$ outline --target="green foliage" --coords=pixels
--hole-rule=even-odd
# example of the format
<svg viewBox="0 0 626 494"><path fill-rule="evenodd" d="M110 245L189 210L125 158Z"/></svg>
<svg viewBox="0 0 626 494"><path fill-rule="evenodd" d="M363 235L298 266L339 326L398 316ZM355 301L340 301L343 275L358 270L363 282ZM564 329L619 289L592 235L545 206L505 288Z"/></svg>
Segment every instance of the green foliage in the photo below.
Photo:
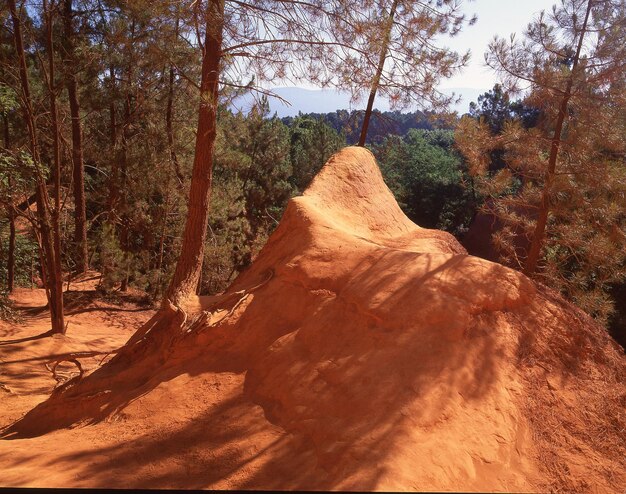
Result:
<svg viewBox="0 0 626 494"><path fill-rule="evenodd" d="M486 56L487 63L499 71L509 87L515 89L530 82L531 86L522 105L537 117L530 125L507 107L506 95L495 90L479 111L461 121L457 129L457 143L466 158L478 188L487 198L484 209L499 220L502 227L491 237L504 262L524 271L559 291L604 324L614 307L609 292L610 287L624 282L626 275L626 177L623 158L626 147L626 111L624 65L626 58L623 29L626 24L626 10L617 3L567 0L528 25L523 41L494 39ZM495 152L501 158L502 166L493 166Z"/></svg>
<svg viewBox="0 0 626 494"><path fill-rule="evenodd" d="M299 191L303 191L318 172L331 155L345 145L345 138L337 133L327 122L324 116L317 118L301 115L290 121L290 157L293 174L291 178L292 183Z"/></svg>
<svg viewBox="0 0 626 494"><path fill-rule="evenodd" d="M462 234L468 226L474 211L474 201L470 189L464 185L468 178L461 158L454 149L454 132L442 130L429 131L423 130L411 130L402 138L398 136L390 136L380 146L376 146L374 150L385 178L407 216L422 227L443 229L456 234Z"/></svg>
<svg viewBox="0 0 626 494"><path fill-rule="evenodd" d="M506 122L513 120L519 120L526 129L536 125L539 117L539 110L534 107L524 105L523 101L511 101L509 93L499 84L495 84L493 89L479 96L477 102L471 102L470 105L469 115L476 119L482 118L489 127L493 133L500 133L503 129Z"/></svg>
<svg viewBox="0 0 626 494"><path fill-rule="evenodd" d="M212 294L222 291L227 287L238 267L246 263L251 257L251 246L246 241L250 234L250 226L244 214L244 203L242 195L243 181L230 169L222 160L220 167L216 169L216 175L212 195L212 206L209 219L209 226L205 248L202 281L202 292Z"/></svg>
<svg viewBox="0 0 626 494"><path fill-rule="evenodd" d="M245 204L245 214L251 228L251 232L254 237L262 229L267 229L276 216L280 216L288 198L292 195L294 191L288 179L292 174L292 168L289 159L289 129L276 117L267 120L269 109L266 99L247 116L244 127L245 139L238 144L238 151L248 158L243 162L238 174L243 181L243 192Z"/></svg>
<svg viewBox="0 0 626 494"><path fill-rule="evenodd" d="M5 84L0 82L0 115L4 117L8 115L10 111L14 110L18 105L18 101L17 96L15 92L12 88Z"/></svg>
<svg viewBox="0 0 626 494"><path fill-rule="evenodd" d="M269 117L267 102L263 100L246 115L222 109L218 119L218 134L216 142L214 175L208 233L203 266L201 293L216 293L224 289L237 273L248 267L279 221L289 198L303 191L317 172L330 156L344 144L344 139L324 121L306 117L300 117L290 120L288 126L276 117Z"/></svg>
<svg viewBox="0 0 626 494"><path fill-rule="evenodd" d="M594 135L596 126L586 119L599 119L591 114L585 115L581 112L568 126L569 139L563 142L558 171L551 183L550 212L538 277L545 283L557 289L578 305L604 323L612 310L612 303L607 291L610 285L625 279L625 265L626 177L622 163L606 150L602 135ZM539 127L524 129L517 123L507 122L499 135L492 135L485 124L472 119L464 119L457 130L457 142L468 160L478 191L488 199L483 208L485 212L498 218L504 227L493 233L492 241L503 262L520 270L523 266L529 240L532 236L544 185L544 169L550 141L544 137L550 130ZM501 151L506 167L494 173L488 163L494 149Z"/></svg>
<svg viewBox="0 0 626 494"><path fill-rule="evenodd" d="M446 121L437 117L435 113L418 111L412 112L388 111L382 112L374 109L368 128L368 142L379 144L389 135L405 135L410 129L418 129L431 130L435 128L450 128ZM342 136L342 142L352 145L358 142L365 112L357 110L337 110L333 112L322 114L317 113L301 114L296 117L285 117L281 120L292 129L297 119L317 121L322 121Z"/></svg>
<svg viewBox="0 0 626 494"><path fill-rule="evenodd" d="M15 308L7 293L0 290L0 321L5 321L15 323L19 323L21 319L19 312Z"/></svg>
<svg viewBox="0 0 626 494"><path fill-rule="evenodd" d="M202 292L214 293L223 290L233 276L249 265L280 217L287 201L295 192L291 182L292 170L289 159L289 130L278 118L268 118L268 106L266 101L262 101L246 116L239 114L235 115L224 109L220 115L214 174L214 183L202 281Z"/></svg>
<svg viewBox="0 0 626 494"><path fill-rule="evenodd" d="M14 253L15 271L15 286L30 287L32 283L31 274L39 277L39 252L37 243L30 235L18 234L15 238L15 249ZM0 219L0 287L7 287L9 231L8 222L4 219Z"/></svg>
<svg viewBox="0 0 626 494"><path fill-rule="evenodd" d="M487 126L494 135L502 133L506 125L513 121L518 123L526 129L536 126L541 113L537 108L525 105L522 101L511 101L509 93L503 89L500 84L495 84L493 89L479 96L477 103L471 101L469 116ZM489 171L496 172L505 168L504 151L497 147L490 150Z"/></svg>
<svg viewBox="0 0 626 494"><path fill-rule="evenodd" d="M48 172L47 168L40 163L35 163L30 154L25 151L19 151L14 153L4 149L0 151L0 202L10 202L13 198L17 198L33 189L36 183L36 177L39 173L45 180Z"/></svg>
<svg viewBox="0 0 626 494"><path fill-rule="evenodd" d="M113 227L110 223L104 223L98 235L99 254L97 260L102 268L102 277L99 288L105 291L110 291L123 280L129 267L129 261L121 247L117 236Z"/></svg>
<svg viewBox="0 0 626 494"><path fill-rule="evenodd" d="M197 45L197 10L169 2L122 2L106 0L95 11L86 4L74 4L72 40L63 38L62 10L57 12L52 54L57 70L55 83L61 138L61 191L63 210L59 212L64 268L72 268L73 221L71 121L65 75L71 73L77 80L82 132L89 247L91 267L102 272L102 288L109 292L126 283L148 291L156 300L167 284L179 254L193 160L199 96L195 83L200 80L202 50ZM321 82L339 82L340 73L333 71L326 58L337 54L334 45L308 44L283 45L259 44L245 47L254 57L233 57L224 51L222 80L228 82L221 94L208 229L201 293L214 293L225 288L230 280L249 265L280 219L289 198L303 191L325 162L338 149L357 140L363 114L341 110L327 116L301 116L283 121L269 115L267 102L261 101L245 115L227 111L229 98L273 77L282 77L287 63L292 75ZM20 89L11 66L17 66L10 29L0 30L0 57L7 62L0 69L0 123L8 123L9 139L0 155L0 202L18 202L34 193L34 175L41 174L50 185L49 166L53 161L52 130L45 67L40 56L45 25L40 4L27 2L21 11L25 52L41 164L22 151L30 146L28 130L18 109ZM251 25L228 18L226 45L248 41L252 32L264 37L262 26L269 17L295 39L327 38L328 19L310 13L309 7L297 5L288 20L281 12L264 11L242 4L242 19L249 19ZM371 142L413 127L431 128L432 123L424 113L375 112L370 125ZM16 276L30 276L30 267L18 260ZM255 73L250 83L239 84L242 74ZM9 28L7 12L0 19L1 26ZM351 16L350 12L335 11L334 15Z"/></svg>

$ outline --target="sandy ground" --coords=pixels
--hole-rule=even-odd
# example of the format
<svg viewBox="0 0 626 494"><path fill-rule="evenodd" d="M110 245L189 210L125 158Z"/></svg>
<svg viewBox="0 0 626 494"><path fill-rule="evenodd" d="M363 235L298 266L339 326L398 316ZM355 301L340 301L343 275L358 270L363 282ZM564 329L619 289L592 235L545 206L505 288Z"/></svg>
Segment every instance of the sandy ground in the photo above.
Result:
<svg viewBox="0 0 626 494"><path fill-rule="evenodd" d="M66 335L44 336L50 329L50 321L44 289L17 288L11 296L20 318L17 324L0 320L0 395L2 402L0 409L0 421L4 425L18 418L48 396L59 382L77 374L77 369L72 363L61 364L57 373L60 381L55 380L45 364L57 356L68 353L88 351L105 352L114 350L123 345L137 328L155 312L149 308L132 302L136 298L131 295L115 303L108 303L96 297L95 289L98 279L98 273L92 272L71 284L69 295L66 291L66 320L67 330ZM80 360L86 372L106 360L106 354Z"/></svg>
<svg viewBox="0 0 626 494"><path fill-rule="evenodd" d="M259 480L266 485L276 485L297 474L278 463L268 468L269 458L283 450L289 439L285 431L265 421L262 408L243 398L244 372L219 372L197 376L183 375L162 384L138 401L125 403L123 409L106 420L86 428L71 429L50 433L44 437L21 441L0 441L0 486L142 488L226 488L254 486ZM86 281L71 284L78 305L89 305L67 311L68 330L65 336L36 338L50 329L44 290L18 288L11 297L20 312L21 320L17 325L0 321L0 425L8 425L47 398L58 383L44 364L57 356L72 352L92 351L105 352L119 348L155 311L132 303L112 304L93 299L92 294L98 274L93 273ZM100 366L106 355L80 359L86 372ZM77 372L75 365L68 364L58 372L60 378L76 376ZM202 304L210 304L213 298L202 298ZM273 476L282 471L282 480L277 481Z"/></svg>
<svg viewBox="0 0 626 494"><path fill-rule="evenodd" d="M49 395L56 382L43 364L55 354L88 349L108 352L122 344L152 314L128 303L120 307L74 296L67 336L0 344L1 425L9 425L0 441L0 485L13 486L153 488L546 492L623 492L626 486L626 359L603 329L556 294L512 270L468 255L450 234L417 227L404 216L386 186L370 153L361 148L347 148L330 160L303 196L290 201L281 223L255 261L222 296L188 302L185 311L162 312L114 357L81 359L90 373ZM27 312L23 324L1 326L3 340L36 336L48 329L40 291L19 291L15 297Z"/></svg>

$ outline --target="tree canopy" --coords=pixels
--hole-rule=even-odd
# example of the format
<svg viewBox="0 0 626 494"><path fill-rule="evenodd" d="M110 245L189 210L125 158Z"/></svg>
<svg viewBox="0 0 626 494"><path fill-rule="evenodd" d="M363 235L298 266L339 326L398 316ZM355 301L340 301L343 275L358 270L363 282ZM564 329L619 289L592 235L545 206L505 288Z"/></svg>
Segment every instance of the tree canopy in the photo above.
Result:
<svg viewBox="0 0 626 494"><path fill-rule="evenodd" d="M606 291L611 283L624 278L626 193L623 160L626 143L624 128L624 92L626 53L624 46L626 11L623 2L606 0L568 0L548 14L542 13L528 28L522 41L494 39L486 56L487 63L497 69L511 92L527 87L524 105L534 109L536 123L529 127L523 119L510 114L490 120L489 112L464 119L457 130L457 141L470 165L471 173L478 178L483 191L490 199L487 204L490 213L500 218L505 226L493 236L495 243L507 261L559 289L587 311L604 319L611 310L611 304ZM497 171L489 167L494 150L501 152L504 167Z"/></svg>

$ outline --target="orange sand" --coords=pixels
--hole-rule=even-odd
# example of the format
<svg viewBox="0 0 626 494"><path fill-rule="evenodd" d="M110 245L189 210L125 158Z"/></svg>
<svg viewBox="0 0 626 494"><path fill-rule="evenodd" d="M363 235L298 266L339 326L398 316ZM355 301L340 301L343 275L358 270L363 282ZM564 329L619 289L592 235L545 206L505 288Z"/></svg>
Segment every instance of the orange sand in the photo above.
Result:
<svg viewBox="0 0 626 494"><path fill-rule="evenodd" d="M539 491L616 492L626 488L626 360L612 340L583 313L517 272L467 254L450 234L416 227L403 215L386 186L369 151L348 147L330 160L303 196L291 200L279 226L253 264L223 296L189 304L177 317L183 329L171 334L157 327L72 387L55 393L7 431L11 440L0 441L1 486L60 486L73 487ZM0 347L0 380L11 392L2 391L1 426L10 423L49 394L54 382L37 357L68 349L113 348L135 330L139 312L116 328L120 320L95 318L70 323L67 336ZM42 321L30 320L27 329L4 325L4 339L45 329ZM166 350L158 344L168 337ZM210 306L210 315L199 311Z"/></svg>

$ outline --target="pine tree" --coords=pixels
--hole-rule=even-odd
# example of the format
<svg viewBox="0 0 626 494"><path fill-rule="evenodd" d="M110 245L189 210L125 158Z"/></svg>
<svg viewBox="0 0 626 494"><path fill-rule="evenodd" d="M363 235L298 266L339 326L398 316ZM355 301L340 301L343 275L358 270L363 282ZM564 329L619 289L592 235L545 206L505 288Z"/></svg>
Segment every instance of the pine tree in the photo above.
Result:
<svg viewBox="0 0 626 494"><path fill-rule="evenodd" d="M251 88L262 94L267 92L258 83L289 77L293 79L304 78L314 83L327 84L337 75L332 71L339 49L351 49L351 43L334 37L329 28L329 15L335 15L325 2L287 2L275 0L266 0L259 2L226 2L222 0L209 0L206 5L196 1L195 8L204 28L203 57L200 89L201 99L196 137L196 144L186 224L181 247L181 254L165 298L176 306L181 305L186 298L195 294L202 268L204 243L206 235L216 130L217 108L220 84L228 88ZM242 74L254 73L254 78L247 83L241 80Z"/></svg>
<svg viewBox="0 0 626 494"><path fill-rule="evenodd" d="M506 225L493 238L506 260L565 293L583 308L603 320L612 308L606 292L608 284L624 278L626 186L623 158L626 142L623 124L625 107L623 91L626 62L625 34L626 16L623 2L607 0L569 0L530 24L523 42L494 40L486 57L488 63L499 71L508 87L518 90L523 82L528 84L529 93L524 103L537 109L539 116L536 127L526 128L520 120L506 122L501 133L493 136L485 121L465 119L459 128L458 141L475 174L483 178L483 191L491 198L487 207ZM487 173L490 160L489 151L502 148L506 167L494 174Z"/></svg>
<svg viewBox="0 0 626 494"><path fill-rule="evenodd" d="M75 14L73 6L73 0L63 0L62 8L63 32L63 56L66 88L67 90L71 115L73 190L75 212L74 213L74 243L76 271L82 273L86 272L89 266L87 238L87 227L83 148L83 137L78 90L78 64L76 52Z"/></svg>
<svg viewBox="0 0 626 494"><path fill-rule="evenodd" d="M417 105L421 109L433 108L437 110L445 109L454 98L443 94L437 87L441 79L453 76L469 61L469 52L460 54L444 46L439 38L443 35L456 36L467 22L471 26L476 20L475 16L469 19L461 12L462 1L458 0L445 2L433 0L420 1L410 0L342 0L330 6L334 38L350 48L339 47L334 69L338 75L333 82L340 87L349 87L356 102L367 91L368 98L359 139L359 146L365 144L374 101L378 93L389 99L393 108L404 108Z"/></svg>
<svg viewBox="0 0 626 494"><path fill-rule="evenodd" d="M51 332L64 334L66 329L64 323L60 243L58 222L60 202L59 191L60 167L60 158L58 154L58 142L55 137L54 161L55 189L55 204L53 209L47 189L45 172L40 155L38 136L30 90L30 84L22 34L22 21L14 0L7 0L13 25L13 34L16 57L18 61L21 86L21 104L28 130L29 150L36 183L37 220L33 222L38 238L41 251L42 269L48 302L50 309L52 327ZM56 108L54 98L54 64L52 50L52 13L44 1L43 14L46 20L46 41L49 61L48 86L52 117L56 119ZM53 122L53 132L58 132L58 125Z"/></svg>

